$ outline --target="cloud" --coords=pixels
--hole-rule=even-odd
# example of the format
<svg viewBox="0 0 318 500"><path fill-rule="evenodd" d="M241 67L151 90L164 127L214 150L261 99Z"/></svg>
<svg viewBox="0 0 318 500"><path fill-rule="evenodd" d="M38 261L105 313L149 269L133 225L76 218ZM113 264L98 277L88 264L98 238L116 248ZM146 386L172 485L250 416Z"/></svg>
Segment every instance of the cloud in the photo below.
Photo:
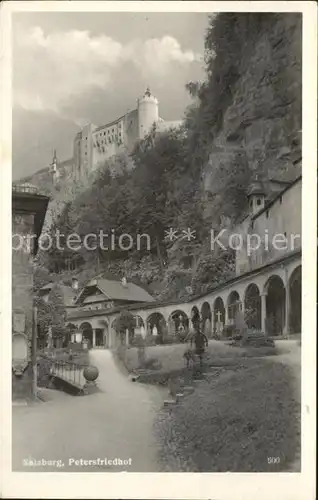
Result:
<svg viewBox="0 0 318 500"><path fill-rule="evenodd" d="M106 35L93 35L88 31L75 30L45 34L42 28L36 26L27 30L21 27L14 32L14 103L24 109L41 111L50 110L58 112L66 108L69 101L93 88L98 88L106 90L116 88L117 78L122 77L125 67L132 67L139 73L140 77L148 82L155 79L160 79L161 83L166 81L168 86L171 79L171 74L180 71L187 72L190 65L201 60L201 55L195 53L191 50L184 50L176 38L166 35L160 38L153 38L145 40L134 39L126 43L122 43Z"/></svg>

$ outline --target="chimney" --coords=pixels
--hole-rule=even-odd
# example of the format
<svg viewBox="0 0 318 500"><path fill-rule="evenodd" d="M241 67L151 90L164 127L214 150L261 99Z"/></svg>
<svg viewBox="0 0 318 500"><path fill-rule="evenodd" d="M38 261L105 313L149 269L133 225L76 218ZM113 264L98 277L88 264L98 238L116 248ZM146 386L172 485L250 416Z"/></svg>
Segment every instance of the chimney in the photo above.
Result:
<svg viewBox="0 0 318 500"><path fill-rule="evenodd" d="M78 289L78 282L77 278L72 278L72 286L73 290L77 291Z"/></svg>
<svg viewBox="0 0 318 500"><path fill-rule="evenodd" d="M121 281L122 282L122 286L125 287L127 287L127 281L126 277L123 277Z"/></svg>

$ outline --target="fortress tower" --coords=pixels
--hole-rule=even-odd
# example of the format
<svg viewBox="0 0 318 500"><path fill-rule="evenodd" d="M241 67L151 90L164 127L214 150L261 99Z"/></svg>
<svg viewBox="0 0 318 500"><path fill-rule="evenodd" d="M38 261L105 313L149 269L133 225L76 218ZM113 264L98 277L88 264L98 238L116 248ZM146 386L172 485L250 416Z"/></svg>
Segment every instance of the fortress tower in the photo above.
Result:
<svg viewBox="0 0 318 500"><path fill-rule="evenodd" d="M89 175L108 159L120 153L127 152L129 155L138 141L144 139L146 135L150 132L154 123L157 124L156 133L160 133L172 127L174 128L179 126L181 122L167 122L159 117L159 110L158 101L148 88L143 96L137 100L137 107L127 112L118 118L101 126L96 126L90 123L84 126L77 134L74 140L73 147L73 177L75 181L87 179Z"/></svg>
<svg viewBox="0 0 318 500"><path fill-rule="evenodd" d="M145 93L142 98L138 99L138 138L142 139L148 134L152 127L155 122L156 124L159 120L158 101L151 93L148 87Z"/></svg>

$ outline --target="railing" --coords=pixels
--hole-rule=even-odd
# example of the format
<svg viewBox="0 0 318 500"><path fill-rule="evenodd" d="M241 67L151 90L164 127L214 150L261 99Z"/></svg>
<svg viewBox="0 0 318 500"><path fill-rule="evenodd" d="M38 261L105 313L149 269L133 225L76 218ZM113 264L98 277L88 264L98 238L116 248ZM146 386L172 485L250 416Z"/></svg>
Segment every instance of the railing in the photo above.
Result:
<svg viewBox="0 0 318 500"><path fill-rule="evenodd" d="M56 377L64 381L69 383L74 386L82 388L85 385L86 381L83 374L84 370L88 365L73 362L64 360L56 360L46 356L42 355L38 361L38 376L41 376L40 360L46 361L50 368L46 372L51 376Z"/></svg>

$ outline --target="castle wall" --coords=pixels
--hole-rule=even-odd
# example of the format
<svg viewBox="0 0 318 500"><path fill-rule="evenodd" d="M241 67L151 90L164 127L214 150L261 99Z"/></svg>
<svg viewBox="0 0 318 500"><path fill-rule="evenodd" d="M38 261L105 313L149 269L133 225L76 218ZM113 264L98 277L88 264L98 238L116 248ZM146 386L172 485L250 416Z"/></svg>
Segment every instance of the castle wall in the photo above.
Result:
<svg viewBox="0 0 318 500"><path fill-rule="evenodd" d="M150 131L154 123L158 123L158 133L165 131L172 127L180 127L181 121L164 122L159 116L157 99L147 90L144 96L138 100L138 106L117 119L100 127L96 127L90 123L84 126L82 130L76 134L73 144L73 158L57 163L57 172L55 176L49 167L44 169L27 178L35 185L40 188L43 193L50 194L56 191L65 190L66 185L82 182L87 184L90 174L111 158L117 155L129 155L133 150L137 141L145 137Z"/></svg>
<svg viewBox="0 0 318 500"><path fill-rule="evenodd" d="M139 139L138 126L138 110L134 109L125 115L124 120L124 141L128 151L131 152L133 149L137 140Z"/></svg>
<svg viewBox="0 0 318 500"><path fill-rule="evenodd" d="M95 170L100 165L113 156L126 152L130 153L132 150L138 138L138 110L134 110L114 121L96 129L95 129L92 135L93 149L92 169Z"/></svg>
<svg viewBox="0 0 318 500"><path fill-rule="evenodd" d="M80 178L81 170L81 147L82 133L80 132L75 136L74 140L73 149L74 169L74 179L76 180Z"/></svg>
<svg viewBox="0 0 318 500"><path fill-rule="evenodd" d="M82 131L82 135L80 148L81 158L80 175L82 178L86 178L92 170L93 162L93 148L92 131L93 127L92 124L88 124L83 127Z"/></svg>

